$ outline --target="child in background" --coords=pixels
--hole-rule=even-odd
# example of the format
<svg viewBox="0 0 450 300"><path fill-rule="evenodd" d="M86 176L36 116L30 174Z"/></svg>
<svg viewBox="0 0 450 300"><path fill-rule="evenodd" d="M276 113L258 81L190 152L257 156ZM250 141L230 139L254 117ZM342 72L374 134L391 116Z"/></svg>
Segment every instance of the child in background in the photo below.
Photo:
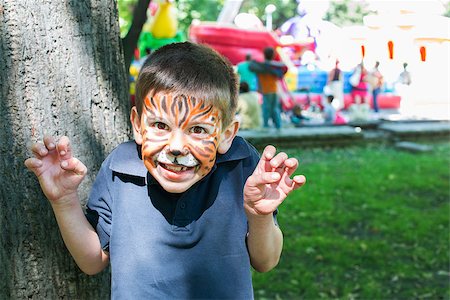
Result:
<svg viewBox="0 0 450 300"><path fill-rule="evenodd" d="M305 121L308 121L309 119L309 118L303 115L301 106L299 105L295 105L292 110L292 115L291 113L290 119L292 123L295 127L299 127L303 125Z"/></svg>
<svg viewBox="0 0 450 300"><path fill-rule="evenodd" d="M112 299L173 299L212 298L253 299L250 266L261 273L270 270L279 262L283 238L275 217L277 208L291 192L306 183L303 175L291 177L298 167L298 161L282 152L277 154L275 147L268 145L260 157L254 148L237 135L239 124L234 118L237 102L237 81L231 65L213 50L205 46L185 42L167 45L152 53L141 69L136 86L136 104L131 111L134 140L120 144L104 161L93 186L84 215L76 190L87 173L86 166L73 155L68 137L63 137L58 140L48 136L32 147L34 157L27 159L24 164L38 177L41 186L52 207L65 243L80 269L88 274L99 273L111 262Z"/></svg>
<svg viewBox="0 0 450 300"><path fill-rule="evenodd" d="M237 115L239 118L240 125L240 129L246 130L249 129L261 129L262 117L261 106L259 102L259 93L252 91L250 91L249 86L246 81L241 81L239 88L239 93L237 109Z"/></svg>
<svg viewBox="0 0 450 300"><path fill-rule="evenodd" d="M333 106L332 103L334 99L334 96L332 95L327 95L327 100L324 104L323 112L324 122L326 124L334 124L336 117L336 110Z"/></svg>

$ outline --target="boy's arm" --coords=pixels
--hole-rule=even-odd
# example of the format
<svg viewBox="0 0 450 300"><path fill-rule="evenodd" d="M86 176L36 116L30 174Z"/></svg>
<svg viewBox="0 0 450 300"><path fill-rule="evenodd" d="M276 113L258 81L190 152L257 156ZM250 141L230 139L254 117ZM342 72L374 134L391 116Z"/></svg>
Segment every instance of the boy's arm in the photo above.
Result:
<svg viewBox="0 0 450 300"><path fill-rule="evenodd" d="M265 148L265 149L257 166L254 172L247 180L244 187L244 207L248 219L249 229L247 238L247 242L251 263L254 269L260 272L265 272L270 270L277 265L281 254L283 241L282 232L275 223L273 217L273 213L284 200L290 192L300 187L306 182L306 178L302 175L294 176L292 180L290 176L294 173L298 166L298 161L294 158L288 158L287 154L283 152L276 154L276 148L270 145Z"/></svg>
<svg viewBox="0 0 450 300"><path fill-rule="evenodd" d="M86 174L87 170L84 164L72 155L68 137L62 137L57 144L52 137L44 137L44 143L38 143L33 145L32 150L34 157L28 158L25 162L26 167L32 171L37 176L42 189L51 204L53 210L64 241L71 254L82 271L88 274L94 274L99 272L107 266L109 259L107 254L102 250L98 236L96 232L88 222L82 210L77 192L78 187Z"/></svg>

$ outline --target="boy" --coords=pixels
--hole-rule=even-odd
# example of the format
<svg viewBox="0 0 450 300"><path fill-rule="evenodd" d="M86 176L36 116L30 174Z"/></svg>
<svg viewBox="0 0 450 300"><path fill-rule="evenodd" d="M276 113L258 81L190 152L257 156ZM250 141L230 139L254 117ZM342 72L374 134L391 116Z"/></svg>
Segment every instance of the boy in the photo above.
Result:
<svg viewBox="0 0 450 300"><path fill-rule="evenodd" d="M68 138L63 136L57 143L52 137L44 137L44 144L35 144L32 149L35 156L26 160L25 165L36 174L43 190L53 209L65 243L81 270L88 274L98 273L111 262L112 286L112 298L119 299L225 298L244 299L253 298L250 264L258 271L268 271L278 263L282 247L282 234L273 217L278 206L290 192L304 184L304 176L289 177L297 168L299 162L283 153L277 153L273 146L266 147L260 161L255 150L241 138L236 136L239 124L233 119L237 101L237 82L231 65L210 48L186 42L167 45L152 53L143 66L137 81L136 105L132 109L130 118L133 127L134 141L121 144L108 157L102 165L91 192L85 218L77 194L77 188L86 173L86 166L72 156Z"/></svg>

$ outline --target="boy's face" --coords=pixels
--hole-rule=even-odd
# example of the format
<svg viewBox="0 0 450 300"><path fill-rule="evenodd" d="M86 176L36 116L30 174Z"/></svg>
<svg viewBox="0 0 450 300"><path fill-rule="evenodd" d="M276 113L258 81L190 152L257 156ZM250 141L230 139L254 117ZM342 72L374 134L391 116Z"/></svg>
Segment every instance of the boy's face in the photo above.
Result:
<svg viewBox="0 0 450 300"><path fill-rule="evenodd" d="M191 97L182 95L174 96L170 94L159 93L152 97L148 96L144 101L142 113L139 118L134 107L131 116L136 142L142 145L142 158L147 169L166 191L173 193L182 193L204 177L210 172L215 162L217 153L225 153L231 145L232 140L237 131L237 127L230 140L230 130L222 130L219 110L212 106L208 106L201 100Z"/></svg>

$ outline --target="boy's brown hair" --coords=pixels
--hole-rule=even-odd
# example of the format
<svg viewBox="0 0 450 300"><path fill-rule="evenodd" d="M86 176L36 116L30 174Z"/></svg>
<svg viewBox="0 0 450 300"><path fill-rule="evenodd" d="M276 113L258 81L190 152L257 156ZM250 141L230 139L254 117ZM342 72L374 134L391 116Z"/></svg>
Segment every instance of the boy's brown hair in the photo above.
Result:
<svg viewBox="0 0 450 300"><path fill-rule="evenodd" d="M135 101L138 114L140 116L142 112L144 99L150 92L152 96L159 92L172 93L177 96L182 94L202 100L207 104L212 105L220 110L223 128L227 127L231 123L234 118L237 104L238 90L238 86L237 79L232 66L230 62L208 46L186 42L166 45L151 53L143 65L139 74L136 84L136 97Z"/></svg>

